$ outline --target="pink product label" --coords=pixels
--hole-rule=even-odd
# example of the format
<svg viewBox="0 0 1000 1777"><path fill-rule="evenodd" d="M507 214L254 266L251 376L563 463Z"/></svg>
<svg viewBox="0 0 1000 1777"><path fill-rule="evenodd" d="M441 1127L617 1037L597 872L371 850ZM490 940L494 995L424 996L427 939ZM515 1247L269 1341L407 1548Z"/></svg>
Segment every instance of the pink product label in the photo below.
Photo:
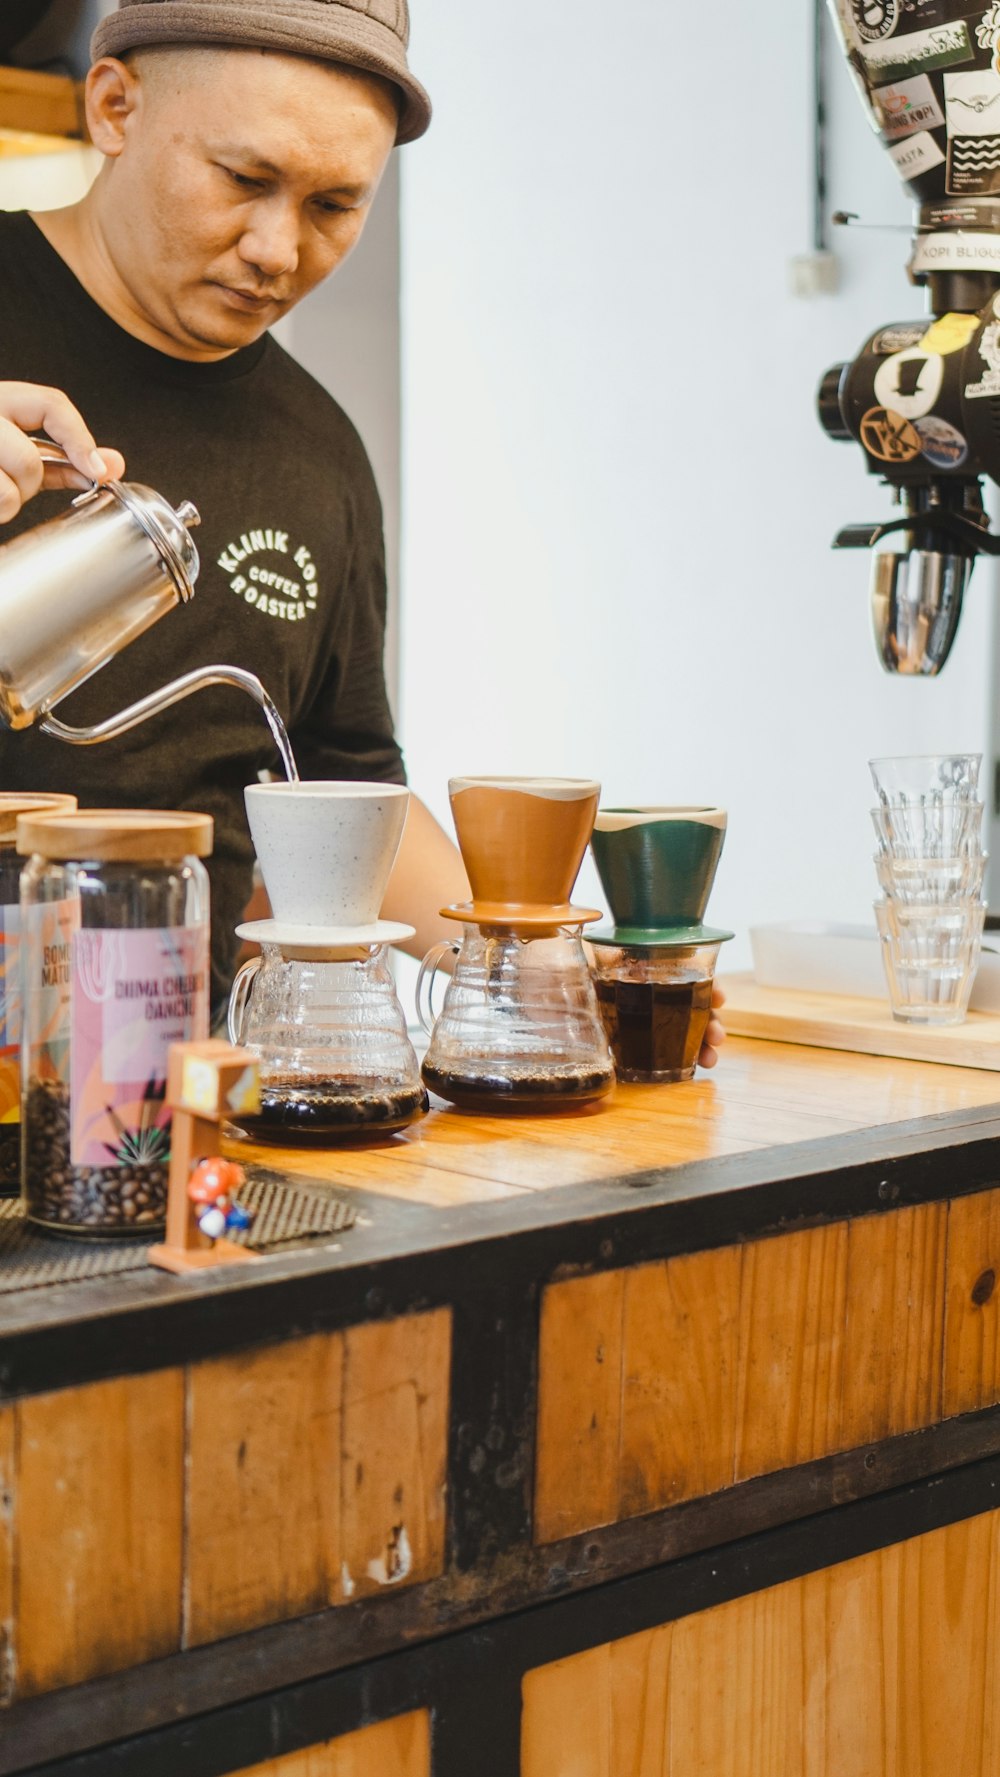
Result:
<svg viewBox="0 0 1000 1777"><path fill-rule="evenodd" d="M20 1118L20 1068L21 994L19 945L20 933L20 908L17 904L0 905L0 1124L16 1125Z"/></svg>
<svg viewBox="0 0 1000 1777"><path fill-rule="evenodd" d="M79 903L75 899L31 905L25 910L22 919L19 940L24 952L20 978L30 1006L32 1072L43 1078L69 1083L69 1055L72 942L80 921Z"/></svg>
<svg viewBox="0 0 1000 1777"><path fill-rule="evenodd" d="M0 905L0 1048L17 1048L20 1043L21 1019L21 990L19 965L20 909L17 904Z"/></svg>
<svg viewBox="0 0 1000 1777"><path fill-rule="evenodd" d="M71 1073L71 1164L95 1167L160 1163L169 1152L169 1116L164 1106L168 1049L175 1042L205 1039L208 1031L209 968L207 928L77 931L72 948Z"/></svg>

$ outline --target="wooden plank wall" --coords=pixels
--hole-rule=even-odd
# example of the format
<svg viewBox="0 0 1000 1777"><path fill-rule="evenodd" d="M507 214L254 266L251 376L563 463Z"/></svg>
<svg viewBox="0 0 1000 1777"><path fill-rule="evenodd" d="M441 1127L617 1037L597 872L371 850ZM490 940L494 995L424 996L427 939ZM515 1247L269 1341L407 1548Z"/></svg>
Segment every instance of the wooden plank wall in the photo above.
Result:
<svg viewBox="0 0 1000 1777"><path fill-rule="evenodd" d="M543 1294L540 1334L535 1537L544 1543L715 1492L737 1482L913 1430L1000 1400L1000 1190L902 1210L555 1284Z"/></svg>
<svg viewBox="0 0 1000 1777"><path fill-rule="evenodd" d="M394 1585L418 1583L443 1571L451 1314L442 1311L295 1340L242 1354L24 1399L0 1411L0 1632L6 1623L3 1700L32 1696Z"/></svg>
<svg viewBox="0 0 1000 1777"><path fill-rule="evenodd" d="M521 1777L951 1777L996 1777L1000 1764L1000 1516L994 1511L536 1670L524 1677Z"/></svg>
<svg viewBox="0 0 1000 1777"><path fill-rule="evenodd" d="M87 131L84 107L83 87L68 76L22 69L3 64L0 68L0 127L21 132L36 132L46 135L86 139Z"/></svg>
<svg viewBox="0 0 1000 1777"><path fill-rule="evenodd" d="M275 1758L237 1773L233 1777L431 1777L430 1720L427 1711L415 1711L318 1745Z"/></svg>

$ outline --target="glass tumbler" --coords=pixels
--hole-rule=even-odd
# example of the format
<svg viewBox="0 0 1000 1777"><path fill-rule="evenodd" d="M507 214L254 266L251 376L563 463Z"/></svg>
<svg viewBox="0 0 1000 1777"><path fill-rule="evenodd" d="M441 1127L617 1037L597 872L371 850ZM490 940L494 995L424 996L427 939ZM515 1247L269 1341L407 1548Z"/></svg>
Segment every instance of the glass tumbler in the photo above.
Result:
<svg viewBox="0 0 1000 1777"><path fill-rule="evenodd" d="M987 860L985 854L942 858L900 857L877 854L874 860L879 883L887 900L909 905L931 905L976 902L980 899Z"/></svg>
<svg viewBox="0 0 1000 1777"><path fill-rule="evenodd" d="M674 947L594 946L592 968L597 998L620 1081L666 1083L692 1079L711 1013L713 982L721 942L694 946Z"/></svg>
<svg viewBox="0 0 1000 1777"><path fill-rule="evenodd" d="M952 1025L965 1020L978 963L986 906L981 903L907 906L888 901L877 901L874 907L893 1018L901 1022Z"/></svg>
<svg viewBox="0 0 1000 1777"><path fill-rule="evenodd" d="M978 778L983 754L966 754L901 756L870 759L869 765L877 794L881 803L919 805L974 801L978 794Z"/></svg>
<svg viewBox="0 0 1000 1777"><path fill-rule="evenodd" d="M882 804L871 813L880 852L890 857L939 859L982 855L982 829L983 805L978 802L932 805Z"/></svg>

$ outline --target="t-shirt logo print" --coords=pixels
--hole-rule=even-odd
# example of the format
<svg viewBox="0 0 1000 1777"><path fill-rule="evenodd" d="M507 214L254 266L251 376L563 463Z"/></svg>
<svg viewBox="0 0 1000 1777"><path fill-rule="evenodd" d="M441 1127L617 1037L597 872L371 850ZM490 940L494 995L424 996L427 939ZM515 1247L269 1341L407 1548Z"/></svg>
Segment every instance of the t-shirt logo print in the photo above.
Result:
<svg viewBox="0 0 1000 1777"><path fill-rule="evenodd" d="M316 609L319 587L316 566L310 551L305 545L295 543L286 531L270 528L250 530L229 543L217 559L217 564L229 577L230 590L249 607L264 615L289 622L300 621Z"/></svg>

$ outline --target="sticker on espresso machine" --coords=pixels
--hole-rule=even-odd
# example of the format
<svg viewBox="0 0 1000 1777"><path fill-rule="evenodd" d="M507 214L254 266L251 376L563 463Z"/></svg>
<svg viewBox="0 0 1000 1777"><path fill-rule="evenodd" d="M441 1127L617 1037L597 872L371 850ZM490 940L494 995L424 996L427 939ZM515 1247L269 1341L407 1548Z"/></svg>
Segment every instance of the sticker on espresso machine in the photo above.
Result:
<svg viewBox="0 0 1000 1777"><path fill-rule="evenodd" d="M891 324L883 328L872 338L870 349L873 354L881 356L896 353L921 344L927 331L927 323L925 319L916 322Z"/></svg>
<svg viewBox="0 0 1000 1777"><path fill-rule="evenodd" d="M913 460L920 455L922 447L920 437L912 423L901 415L881 407L872 407L863 416L860 426L861 442L869 454L884 462L897 464Z"/></svg>
<svg viewBox="0 0 1000 1777"><path fill-rule="evenodd" d="M989 51L994 59L994 68L1000 61L1000 0L996 0L987 7L980 24L976 26L976 37L979 47Z"/></svg>
<svg viewBox="0 0 1000 1777"><path fill-rule="evenodd" d="M878 41L890 36L896 31L902 9L902 0L852 0L853 21L859 38L866 42Z"/></svg>
<svg viewBox="0 0 1000 1777"><path fill-rule="evenodd" d="M872 95L872 102L878 115L882 131L887 141L897 141L908 137L922 130L930 130L941 126L945 120L930 80L925 74L876 89Z"/></svg>
<svg viewBox="0 0 1000 1777"><path fill-rule="evenodd" d="M945 74L944 83L948 144L946 186L950 195L990 195L1000 189L1000 76L994 68L971 73Z"/></svg>
<svg viewBox="0 0 1000 1777"><path fill-rule="evenodd" d="M964 348L978 328L980 318L978 314L958 313L948 313L933 321L918 343L924 351L946 355Z"/></svg>
<svg viewBox="0 0 1000 1777"><path fill-rule="evenodd" d="M925 130L898 142L888 144L888 152L901 179L910 180L942 164L945 160L945 156L931 134Z"/></svg>
<svg viewBox="0 0 1000 1777"><path fill-rule="evenodd" d="M943 359L939 354L926 352L918 348L909 348L888 357L880 364L874 378L874 398L885 408L909 420L920 418L934 409L941 391L944 373Z"/></svg>
<svg viewBox="0 0 1000 1777"><path fill-rule="evenodd" d="M914 426L921 440L922 456L935 467L945 470L953 470L962 466L968 457L968 441L952 424L936 415L930 415L915 421Z"/></svg>
<svg viewBox="0 0 1000 1777"><path fill-rule="evenodd" d="M874 84L883 85L921 73L927 73L974 60L974 54L967 27L963 19L901 36L893 35L883 40L863 43L861 53L869 78Z"/></svg>
<svg viewBox="0 0 1000 1777"><path fill-rule="evenodd" d="M1000 395L1000 319L988 324L983 330L979 343L979 354L985 368L978 383L967 383L964 391L966 399L994 398Z"/></svg>

